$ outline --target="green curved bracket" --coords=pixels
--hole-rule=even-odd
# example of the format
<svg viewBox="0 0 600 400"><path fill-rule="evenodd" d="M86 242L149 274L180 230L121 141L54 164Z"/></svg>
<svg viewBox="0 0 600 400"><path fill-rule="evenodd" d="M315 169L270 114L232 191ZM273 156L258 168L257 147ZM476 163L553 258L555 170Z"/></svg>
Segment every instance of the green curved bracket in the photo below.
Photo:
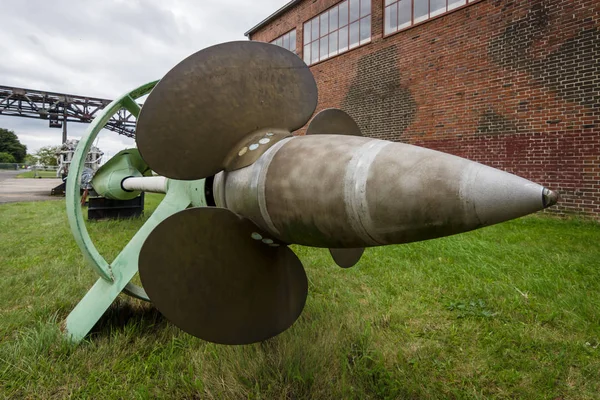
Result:
<svg viewBox="0 0 600 400"><path fill-rule="evenodd" d="M204 179L193 181L168 180L166 196L151 216L111 264L107 263L95 247L86 229L80 203L80 181L86 155L99 132L114 113L124 107L137 117L141 108L134 100L152 91L157 81L142 86L120 97L107 106L92 123L80 141L73 157L69 176L67 180L66 203L68 218L73 236L89 264L101 277L68 316L65 325L65 330L70 339L77 342L83 339L122 291L130 295L145 300L149 300L144 290L130 282L138 270L139 253L145 240L153 229L162 221L171 215L190 206L206 206L204 195Z"/></svg>
<svg viewBox="0 0 600 400"><path fill-rule="evenodd" d="M66 205L68 218L71 230L79 247L93 269L105 280L112 282L114 277L110 266L99 253L93 243L86 229L80 204L80 186L81 176L85 163L85 158L98 134L114 114L124 107L135 116L139 115L140 107L134 100L152 91L158 80L146 84L116 99L105 108L92 122L80 141L73 156L69 175L66 187Z"/></svg>

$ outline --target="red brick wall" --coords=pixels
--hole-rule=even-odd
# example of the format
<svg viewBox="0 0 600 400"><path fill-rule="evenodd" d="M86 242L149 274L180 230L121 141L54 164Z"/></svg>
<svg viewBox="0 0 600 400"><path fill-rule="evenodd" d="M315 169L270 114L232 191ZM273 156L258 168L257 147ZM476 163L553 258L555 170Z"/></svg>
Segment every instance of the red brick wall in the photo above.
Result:
<svg viewBox="0 0 600 400"><path fill-rule="evenodd" d="M406 142L454 154L511 172L559 191L562 198L556 213L584 213L600 219L600 2L596 0L484 0L388 37L382 35L383 1L373 0L372 31L371 43L310 67L319 85L319 110L330 107L342 108L354 117L365 134L373 137ZM252 40L270 41L293 28L297 29L297 49L301 51L303 23L338 2L333 0L316 1L308 0L300 3L252 36Z"/></svg>

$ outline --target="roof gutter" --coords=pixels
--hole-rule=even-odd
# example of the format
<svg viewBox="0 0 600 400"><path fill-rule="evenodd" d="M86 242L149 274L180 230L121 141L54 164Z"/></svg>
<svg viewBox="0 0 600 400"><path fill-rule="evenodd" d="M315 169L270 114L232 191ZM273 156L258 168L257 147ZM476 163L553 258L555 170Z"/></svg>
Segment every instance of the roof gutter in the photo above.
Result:
<svg viewBox="0 0 600 400"><path fill-rule="evenodd" d="M268 17L252 28L243 34L250 39L250 35L254 33L258 30L266 25L271 22L285 12L303 0L292 0L276 11Z"/></svg>

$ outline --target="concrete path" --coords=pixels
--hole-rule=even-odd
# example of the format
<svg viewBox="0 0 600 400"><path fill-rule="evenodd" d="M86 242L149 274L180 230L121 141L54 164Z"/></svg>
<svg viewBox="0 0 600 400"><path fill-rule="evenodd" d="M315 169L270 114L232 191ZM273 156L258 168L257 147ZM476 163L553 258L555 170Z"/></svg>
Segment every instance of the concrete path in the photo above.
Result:
<svg viewBox="0 0 600 400"><path fill-rule="evenodd" d="M59 185L63 181L58 178L49 178L39 179L27 178L17 179L13 177L24 171L10 171L0 170L0 204L4 203L30 201L57 200L64 199L64 197L58 196L50 196L51 189Z"/></svg>

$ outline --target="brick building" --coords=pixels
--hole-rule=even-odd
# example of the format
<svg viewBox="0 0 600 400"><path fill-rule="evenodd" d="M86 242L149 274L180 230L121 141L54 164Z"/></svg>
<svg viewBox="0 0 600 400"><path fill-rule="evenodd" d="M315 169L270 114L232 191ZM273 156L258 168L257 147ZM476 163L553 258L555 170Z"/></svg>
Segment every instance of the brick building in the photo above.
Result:
<svg viewBox="0 0 600 400"><path fill-rule="evenodd" d="M340 108L352 115L367 136L410 143L454 154L511 172L559 191L562 197L558 213L584 213L600 219L600 0L293 0L246 33L251 40L273 42L294 51L310 66L319 87L319 104L317 110L332 107Z"/></svg>

